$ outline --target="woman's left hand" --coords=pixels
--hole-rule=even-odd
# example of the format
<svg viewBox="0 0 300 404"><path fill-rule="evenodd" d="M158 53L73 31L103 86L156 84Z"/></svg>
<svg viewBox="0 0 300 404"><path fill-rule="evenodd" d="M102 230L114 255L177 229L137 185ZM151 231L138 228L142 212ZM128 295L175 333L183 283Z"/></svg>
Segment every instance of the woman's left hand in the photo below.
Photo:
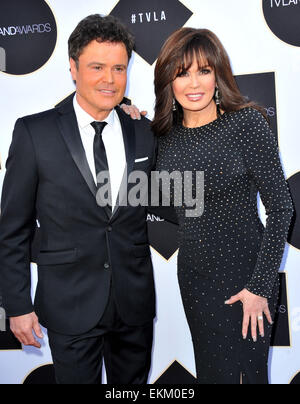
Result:
<svg viewBox="0 0 300 404"><path fill-rule="evenodd" d="M124 104L120 105L121 109L127 114L130 115L133 120L141 120L141 116L145 116L147 115L147 111L141 111L134 105L129 105Z"/></svg>
<svg viewBox="0 0 300 404"><path fill-rule="evenodd" d="M264 337L265 333L264 328L264 314L270 324L274 324L273 323L268 303L268 299L258 296L250 292L246 289L235 296L231 297L225 304L232 305L240 301L243 305L244 314L242 334L244 339L247 338L249 326L251 321L251 331L252 337L254 342L257 342L257 327L259 330L260 336Z"/></svg>

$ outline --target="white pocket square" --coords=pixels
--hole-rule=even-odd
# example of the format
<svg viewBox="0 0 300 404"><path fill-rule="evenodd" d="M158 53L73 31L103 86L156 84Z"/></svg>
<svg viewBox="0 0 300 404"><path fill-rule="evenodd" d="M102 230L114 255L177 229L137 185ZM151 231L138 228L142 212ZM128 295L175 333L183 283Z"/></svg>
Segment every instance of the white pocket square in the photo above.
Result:
<svg viewBox="0 0 300 404"><path fill-rule="evenodd" d="M136 159L135 162L136 163L138 163L146 161L150 158L149 157L145 157L145 158Z"/></svg>

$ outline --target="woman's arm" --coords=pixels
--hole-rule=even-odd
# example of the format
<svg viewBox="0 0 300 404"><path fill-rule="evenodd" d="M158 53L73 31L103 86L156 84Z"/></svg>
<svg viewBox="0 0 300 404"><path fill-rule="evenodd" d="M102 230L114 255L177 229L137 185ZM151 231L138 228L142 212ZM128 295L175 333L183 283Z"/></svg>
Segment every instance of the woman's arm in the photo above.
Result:
<svg viewBox="0 0 300 404"><path fill-rule="evenodd" d="M268 299L272 297L275 282L281 263L293 212L293 205L290 193L284 175L279 155L276 139L264 117L257 111L253 109L246 109L244 119L241 129L241 136L240 140L245 163L248 171L259 192L267 214L267 222L256 264L251 278L243 291L229 299L226 304L231 305L239 301L243 303L244 315L242 335L246 338L250 323L253 341L257 341L257 325L261 336L264 336L264 320L263 315L265 314L270 324L272 320L268 305Z"/></svg>

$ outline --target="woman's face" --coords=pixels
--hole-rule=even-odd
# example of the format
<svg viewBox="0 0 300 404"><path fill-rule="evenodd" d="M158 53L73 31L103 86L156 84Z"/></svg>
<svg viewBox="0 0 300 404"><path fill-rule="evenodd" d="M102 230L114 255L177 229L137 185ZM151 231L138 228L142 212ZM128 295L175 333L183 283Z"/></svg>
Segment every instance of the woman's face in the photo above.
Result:
<svg viewBox="0 0 300 404"><path fill-rule="evenodd" d="M214 98L216 86L217 85L216 80L215 71L209 66L204 66L199 69L198 63L195 57L193 64L188 71L184 71L177 76L173 83L173 90L175 98L182 107L184 112L203 112L211 107L215 103Z"/></svg>

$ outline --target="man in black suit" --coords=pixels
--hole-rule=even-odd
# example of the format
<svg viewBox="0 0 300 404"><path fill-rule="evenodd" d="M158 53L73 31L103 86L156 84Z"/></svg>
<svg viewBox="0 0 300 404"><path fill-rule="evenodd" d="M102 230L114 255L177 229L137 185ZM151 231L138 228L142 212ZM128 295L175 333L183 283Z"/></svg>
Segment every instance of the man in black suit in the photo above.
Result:
<svg viewBox="0 0 300 404"><path fill-rule="evenodd" d="M102 360L104 356L109 384L146 384L150 367L155 311L155 295L151 257L147 233L145 207L121 206L118 195L121 184L132 171L139 170L149 175L155 162L156 143L146 118L134 121L118 107L124 96L127 79L127 67L133 48L133 39L120 22L114 18L94 15L82 20L69 39L69 51L72 77L76 85L76 93L55 109L19 119L16 124L7 164L7 169L3 187L0 228L0 282L4 305L14 334L25 345L41 347L34 334L42 338L39 322L47 328L54 364L57 382L61 384L101 384ZM30 247L36 219L40 225L41 243L37 260L38 268L38 283L34 305L31 299L30 264ZM107 169L111 178L106 193L102 193L96 174ZM111 206L103 204L103 195L107 195Z"/></svg>

